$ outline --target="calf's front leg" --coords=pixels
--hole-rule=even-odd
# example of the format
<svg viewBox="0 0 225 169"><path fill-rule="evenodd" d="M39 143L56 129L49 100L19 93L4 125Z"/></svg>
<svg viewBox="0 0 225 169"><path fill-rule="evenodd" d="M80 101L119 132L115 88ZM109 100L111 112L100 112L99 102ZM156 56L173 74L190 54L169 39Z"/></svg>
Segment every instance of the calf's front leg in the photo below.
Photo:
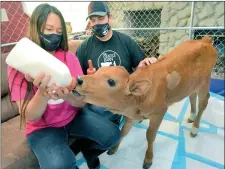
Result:
<svg viewBox="0 0 225 169"><path fill-rule="evenodd" d="M163 117L163 115L161 114L155 114L150 116L150 123L146 133L147 140L148 142L148 146L145 156L143 167L143 169L149 169L151 167L153 158L153 144L159 127L162 121Z"/></svg>
<svg viewBox="0 0 225 169"><path fill-rule="evenodd" d="M125 118L125 122L121 130L121 134L120 138L118 142L115 146L108 150L107 154L110 155L114 154L118 149L119 146L124 137L128 134L131 128L132 128L133 120L127 117L123 117Z"/></svg>

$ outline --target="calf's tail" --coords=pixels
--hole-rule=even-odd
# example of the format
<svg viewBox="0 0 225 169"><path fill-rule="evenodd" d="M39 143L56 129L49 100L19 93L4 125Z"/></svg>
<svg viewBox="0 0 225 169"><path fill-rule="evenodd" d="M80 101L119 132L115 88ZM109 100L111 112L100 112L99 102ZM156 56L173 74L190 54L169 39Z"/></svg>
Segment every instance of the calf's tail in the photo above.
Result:
<svg viewBox="0 0 225 169"><path fill-rule="evenodd" d="M212 38L209 36L204 36L202 39L203 41L208 43L212 43Z"/></svg>

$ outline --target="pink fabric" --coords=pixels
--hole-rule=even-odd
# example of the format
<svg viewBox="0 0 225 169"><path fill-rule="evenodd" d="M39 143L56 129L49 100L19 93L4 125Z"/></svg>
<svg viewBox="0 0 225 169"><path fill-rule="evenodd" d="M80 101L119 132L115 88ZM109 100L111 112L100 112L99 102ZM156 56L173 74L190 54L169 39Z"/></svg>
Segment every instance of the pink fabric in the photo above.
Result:
<svg viewBox="0 0 225 169"><path fill-rule="evenodd" d="M70 122L76 115L79 110L79 108L75 107L64 101L64 102L57 104L48 104L46 109L42 117L39 119L33 122L28 122L27 120L26 127L26 136L27 136L31 133L39 129L45 128L48 127L60 127L64 126ZM21 83L24 78L24 74L11 68L12 67L8 66L8 77L9 85L11 92L11 99L13 102L21 100L25 100L24 99L26 92L27 86L26 82L23 82L21 88ZM76 56L70 52L66 52L66 60L65 57L65 52L61 50L55 52L55 57L67 65L70 71L72 76L75 77L83 74L80 64ZM35 92L37 91L37 87L33 87L34 92L32 95L33 98ZM18 76L15 76L16 72L18 72Z"/></svg>

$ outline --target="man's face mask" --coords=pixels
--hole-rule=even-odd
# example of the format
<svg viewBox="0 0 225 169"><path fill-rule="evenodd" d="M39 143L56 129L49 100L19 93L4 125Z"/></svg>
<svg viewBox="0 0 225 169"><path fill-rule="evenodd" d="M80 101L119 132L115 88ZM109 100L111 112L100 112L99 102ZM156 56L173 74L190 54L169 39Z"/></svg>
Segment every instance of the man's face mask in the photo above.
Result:
<svg viewBox="0 0 225 169"><path fill-rule="evenodd" d="M109 32L110 28L109 24L107 23L103 24L96 24L96 25L92 27L92 30L94 34L95 35L102 38L103 37Z"/></svg>
<svg viewBox="0 0 225 169"><path fill-rule="evenodd" d="M61 43L62 35L63 34L45 34L41 33L40 35L41 45L44 49L51 52L51 51L55 51L60 44Z"/></svg>

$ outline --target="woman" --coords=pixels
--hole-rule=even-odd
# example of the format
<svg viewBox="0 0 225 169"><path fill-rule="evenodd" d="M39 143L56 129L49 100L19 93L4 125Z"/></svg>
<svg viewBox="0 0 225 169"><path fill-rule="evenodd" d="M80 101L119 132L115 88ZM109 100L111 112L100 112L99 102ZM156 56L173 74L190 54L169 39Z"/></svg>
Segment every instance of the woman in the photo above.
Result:
<svg viewBox="0 0 225 169"><path fill-rule="evenodd" d="M115 145L119 139L120 133L119 129L111 122L96 114L91 112L90 110L80 110L84 105L81 98L68 91L68 89L55 86L47 87L47 85L51 77L44 73L40 73L36 78L32 79L29 75L25 75L18 71L8 66L8 73L9 85L11 92L11 100L17 103L20 111L21 119L21 124L26 123L26 134L29 146L37 157L41 169L77 169L75 155L69 147L68 142L68 136L74 136L79 140L80 137L85 143L81 150L87 162L89 169L96 169L100 168L100 163L98 157L101 154L106 150ZM83 74L80 64L76 56L70 52L68 52L68 46L65 22L62 15L58 9L48 4L40 4L34 11L30 19L29 38L38 45L50 53L55 57L67 65L73 77Z"/></svg>

